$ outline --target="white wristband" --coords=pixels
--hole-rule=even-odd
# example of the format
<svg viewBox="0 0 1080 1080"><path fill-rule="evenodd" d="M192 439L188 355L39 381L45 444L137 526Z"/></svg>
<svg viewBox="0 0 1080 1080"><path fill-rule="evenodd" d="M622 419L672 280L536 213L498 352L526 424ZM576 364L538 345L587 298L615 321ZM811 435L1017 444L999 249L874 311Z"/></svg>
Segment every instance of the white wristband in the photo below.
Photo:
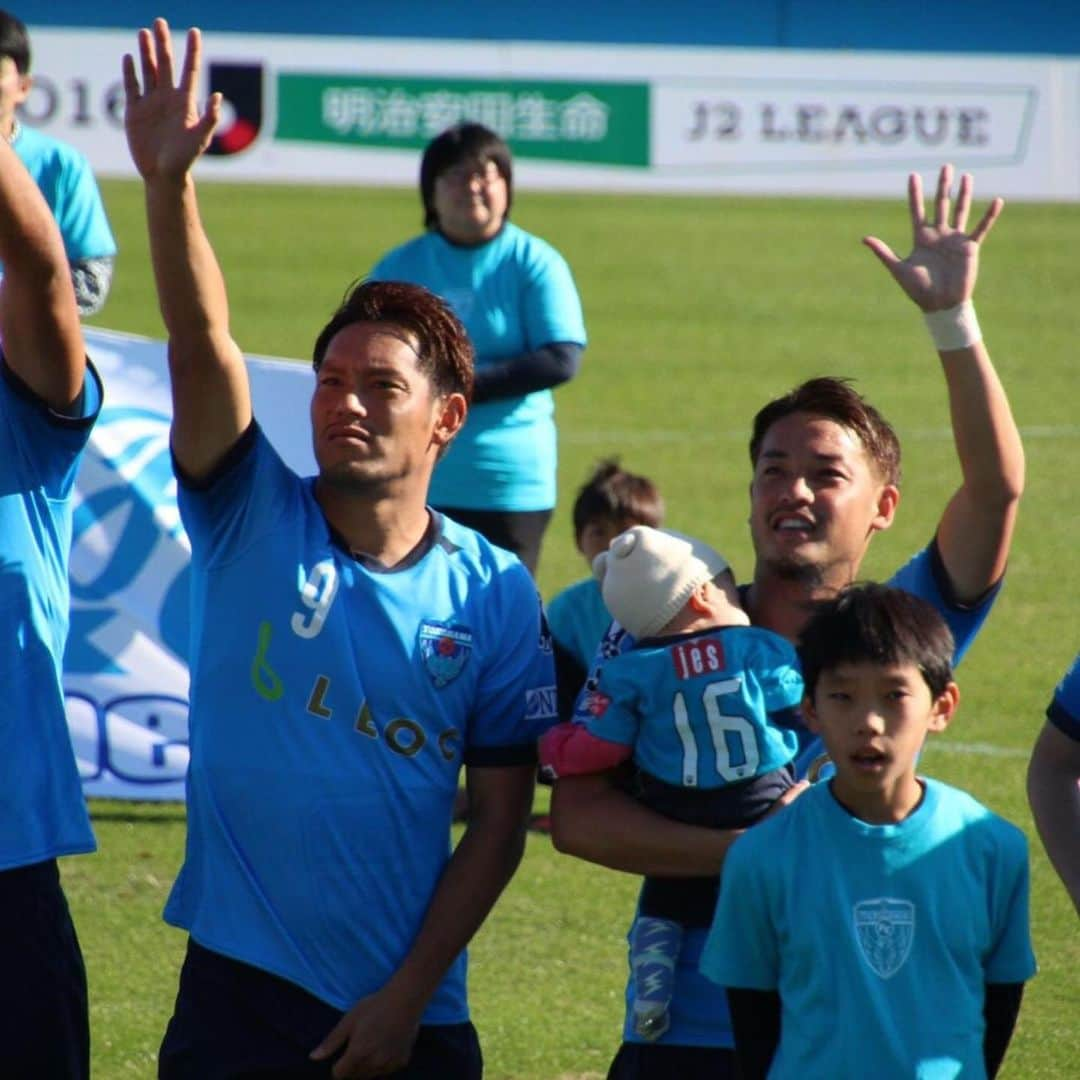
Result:
<svg viewBox="0 0 1080 1080"><path fill-rule="evenodd" d="M981 341L982 336L972 300L967 300L951 308L930 312L924 312L924 319L937 351L949 351L967 348Z"/></svg>

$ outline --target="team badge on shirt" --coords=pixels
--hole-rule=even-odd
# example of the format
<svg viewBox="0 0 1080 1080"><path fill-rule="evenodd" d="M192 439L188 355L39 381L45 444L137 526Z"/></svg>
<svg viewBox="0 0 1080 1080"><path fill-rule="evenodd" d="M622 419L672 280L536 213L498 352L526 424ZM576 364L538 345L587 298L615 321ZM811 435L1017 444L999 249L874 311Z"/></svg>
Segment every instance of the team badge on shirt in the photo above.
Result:
<svg viewBox="0 0 1080 1080"><path fill-rule="evenodd" d="M471 632L467 627L432 621L425 621L420 624L418 639L421 656L430 677L437 688L444 687L461 673L471 653L473 637Z"/></svg>
<svg viewBox="0 0 1080 1080"><path fill-rule="evenodd" d="M889 979L901 968L907 959L913 943L915 923L915 911L913 903L900 899L883 897L856 903L853 909L854 926L859 947L866 962L880 978Z"/></svg>

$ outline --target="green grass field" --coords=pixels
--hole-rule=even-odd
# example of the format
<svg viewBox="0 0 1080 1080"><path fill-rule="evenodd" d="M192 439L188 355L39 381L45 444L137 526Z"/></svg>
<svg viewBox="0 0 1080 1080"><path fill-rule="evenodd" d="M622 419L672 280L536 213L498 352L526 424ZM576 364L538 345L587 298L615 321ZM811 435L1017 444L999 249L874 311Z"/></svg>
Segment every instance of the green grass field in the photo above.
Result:
<svg viewBox="0 0 1080 1080"><path fill-rule="evenodd" d="M901 175L895 202L518 194L514 220L554 243L568 257L582 294L590 340L580 377L556 393L560 441L560 502L543 554L540 582L545 597L586 572L572 542L568 510L576 488L597 458L614 453L658 482L668 501L668 524L708 537L749 573L746 442L751 416L763 402L812 374L847 374L894 421L906 450L903 501L894 529L876 540L863 571L883 578L929 539L957 478L942 377L919 317L859 239L873 232L905 252L909 236ZM1029 479L1006 587L991 620L959 673L964 699L956 723L924 755L924 771L965 788L1026 830L1032 843L1033 930L1041 971L1029 988L1003 1077L1074 1077L1080 1055L1075 1012L1080 990L1077 920L1036 839L1024 794L1025 763L1053 687L1080 645L1080 479L1079 360L1080 206L1009 206L986 245L977 299L982 326L1025 437ZM625 933L638 880L555 854L546 837L533 835L519 872L471 951L471 997L491 1080L601 1077L619 1038ZM418 230L421 209L412 191L203 185L203 214L229 280L234 335L247 352L306 358L315 335L350 281L364 274L382 252ZM97 802L92 808L101 851L64 862L64 872L89 970L95 1076L149 1077L173 997L184 936L161 923L160 910L183 853L183 808ZM109 182L103 190L121 248L112 298L97 325L162 337L147 256L141 189L131 182ZM306 406L298 402L296 424L308 425Z"/></svg>

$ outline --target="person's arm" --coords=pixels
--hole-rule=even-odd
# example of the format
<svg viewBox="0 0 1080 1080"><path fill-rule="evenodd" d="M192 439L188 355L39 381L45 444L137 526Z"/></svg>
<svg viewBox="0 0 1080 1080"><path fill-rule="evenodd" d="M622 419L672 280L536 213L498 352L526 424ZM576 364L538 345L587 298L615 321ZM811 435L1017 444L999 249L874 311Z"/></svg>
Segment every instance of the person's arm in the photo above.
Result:
<svg viewBox="0 0 1080 1080"><path fill-rule="evenodd" d="M513 358L477 367L474 380L473 402L477 403L509 397L517 397L557 386L574 377L580 367L583 346L574 342L553 342Z"/></svg>
<svg viewBox="0 0 1080 1080"><path fill-rule="evenodd" d="M1063 882L1076 908L1080 914L1080 741L1072 738L1049 721L1043 727L1035 744L1027 775L1027 794L1039 835L1052 864Z"/></svg>
<svg viewBox="0 0 1080 1080"><path fill-rule="evenodd" d="M731 1017L739 1080L765 1080L780 1040L781 1028L781 1000L778 992L727 987L726 992Z"/></svg>
<svg viewBox="0 0 1080 1080"><path fill-rule="evenodd" d="M86 369L85 349L62 240L52 213L41 192L9 144L0 139L0 257L4 270L0 296L0 333L5 361L15 375L52 409L69 414L82 393Z"/></svg>
<svg viewBox="0 0 1080 1080"><path fill-rule="evenodd" d="M937 530L938 547L957 602L975 604L1004 574L1024 483L1024 452L1009 403L975 323L960 310L954 315L936 315L951 325L954 347L938 349L946 381L954 439L962 475L961 486L949 500ZM946 164L939 173L932 223L925 218L921 177L911 174L908 192L914 238L912 252L901 261L881 239L865 236L864 241L924 314L950 312L971 301L977 278L980 247L1002 211L1003 201L996 197L970 234L966 232L972 194L972 179L968 173L961 177L951 226L948 220L953 169Z"/></svg>
<svg viewBox="0 0 1080 1080"><path fill-rule="evenodd" d="M517 868L523 852L528 815L532 803L534 767L530 766L468 767L466 773L470 813L465 831L445 868L412 949L384 987L358 1002L310 1055L316 1060L326 1060L345 1048L332 1073L335 1078L361 1078L383 1076L407 1063L424 1008L456 956L465 948Z"/></svg>
<svg viewBox="0 0 1080 1080"><path fill-rule="evenodd" d="M985 987L984 1007L983 1011L985 1027L983 1045L985 1068L989 1080L993 1080L1000 1068L1013 1033L1020 1008L1024 987L1024 983L992 984L988 983Z"/></svg>
<svg viewBox="0 0 1080 1080"><path fill-rule="evenodd" d="M125 124L131 156L144 181L151 255L161 311L169 337L168 353L173 397L172 448L177 462L189 479L196 481L209 475L250 424L252 417L250 390L243 356L230 336L228 304L223 276L201 222L191 169L209 143L221 109L221 95L214 94L200 115L195 97L201 50L199 30L190 29L178 85L174 85L174 68L168 25L159 18L151 29L139 32L141 87L132 56L124 56Z"/></svg>

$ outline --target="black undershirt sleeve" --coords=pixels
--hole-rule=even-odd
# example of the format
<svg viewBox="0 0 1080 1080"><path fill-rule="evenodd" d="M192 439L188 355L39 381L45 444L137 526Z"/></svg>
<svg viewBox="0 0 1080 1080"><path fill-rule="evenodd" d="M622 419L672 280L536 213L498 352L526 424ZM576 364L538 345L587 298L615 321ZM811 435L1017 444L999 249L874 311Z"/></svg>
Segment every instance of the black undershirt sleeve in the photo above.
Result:
<svg viewBox="0 0 1080 1080"><path fill-rule="evenodd" d="M1023 983L989 984L985 987L984 1010L985 1030L983 1043L984 1059L987 1076L993 1080L1001 1066L1015 1026L1021 1003L1024 987Z"/></svg>
<svg viewBox="0 0 1080 1080"><path fill-rule="evenodd" d="M726 992L732 1021L739 1080L765 1080L780 1040L781 1020L781 1000L778 992L734 988L727 988Z"/></svg>
<svg viewBox="0 0 1080 1080"><path fill-rule="evenodd" d="M530 352L502 361L476 368L473 397L474 403L519 396L556 386L573 378L580 366L583 345L571 342L557 342L544 345Z"/></svg>

